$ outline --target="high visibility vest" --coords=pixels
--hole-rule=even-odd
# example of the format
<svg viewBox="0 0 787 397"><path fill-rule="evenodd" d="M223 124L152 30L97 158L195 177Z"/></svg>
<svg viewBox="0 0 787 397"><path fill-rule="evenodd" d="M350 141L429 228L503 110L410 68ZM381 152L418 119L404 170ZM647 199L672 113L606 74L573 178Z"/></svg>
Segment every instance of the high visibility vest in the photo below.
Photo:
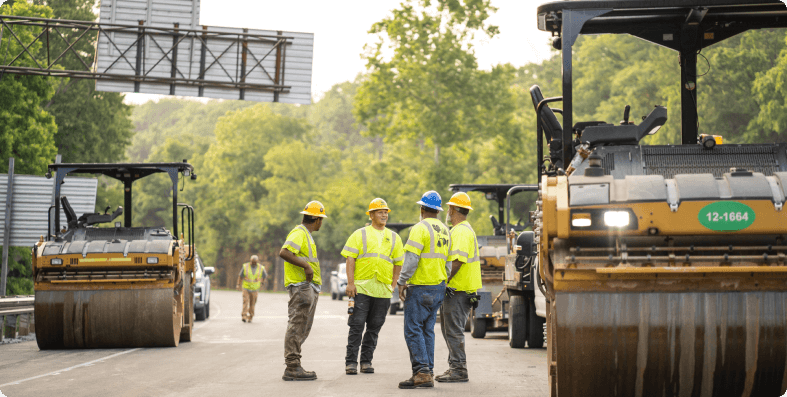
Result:
<svg viewBox="0 0 787 397"><path fill-rule="evenodd" d="M303 225L298 225L289 233L286 241L282 248L293 249L296 256L303 258L310 264L314 274L312 284L321 285L320 265L317 256L317 247L311 235ZM284 275L285 287L297 283L304 282L306 278L304 269L285 261L284 270Z"/></svg>
<svg viewBox="0 0 787 397"><path fill-rule="evenodd" d="M368 241L368 235L371 230L375 230L371 226L367 226L356 231L360 236L360 245L356 233L352 236L342 250L342 255L346 257L351 256L356 257L355 276L355 280L368 280L376 277L379 282L386 284L391 284L393 275L393 267L395 263L404 261L401 240L395 232L386 228L379 236L383 241L378 241L377 248L373 247L374 252L370 252ZM384 246L385 236L390 238L390 249ZM397 258L393 257L398 246L399 251L396 252ZM376 231L372 233L374 237L378 237Z"/></svg>
<svg viewBox="0 0 787 397"><path fill-rule="evenodd" d="M252 273L250 263L246 263L243 265L244 269L244 276L242 285L244 289L255 291L260 289L263 272L263 267L261 264L257 264L257 268L255 272Z"/></svg>
<svg viewBox="0 0 787 397"><path fill-rule="evenodd" d="M405 249L419 255L418 267L412 277L408 280L408 284L415 285L435 285L439 284L447 279L446 269L445 268L451 244L450 232L447 227L438 220L434 218L427 218L412 228L407 244L405 245Z"/></svg>
<svg viewBox="0 0 787 397"><path fill-rule="evenodd" d="M477 237L474 231L467 221L463 221L454 227L451 231L452 239L451 249L449 260L458 260L465 263L454 276L448 286L454 288L458 291L462 291L471 293L476 291L482 287L482 282L480 266L479 248L477 241ZM467 239L468 234L472 236L472 242Z"/></svg>

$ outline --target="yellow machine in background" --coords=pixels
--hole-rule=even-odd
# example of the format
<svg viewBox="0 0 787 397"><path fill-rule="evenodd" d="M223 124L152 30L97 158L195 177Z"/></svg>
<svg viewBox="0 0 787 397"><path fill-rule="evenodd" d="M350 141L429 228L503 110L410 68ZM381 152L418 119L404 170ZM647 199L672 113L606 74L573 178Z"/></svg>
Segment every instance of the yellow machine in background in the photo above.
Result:
<svg viewBox="0 0 787 397"><path fill-rule="evenodd" d="M36 332L38 347L43 349L177 346L180 341L190 341L193 327L194 212L192 207L177 202L179 176L196 178L192 165L184 163L121 164L51 164L47 176L54 174L56 203L50 210L50 235L33 248ZM101 174L124 182L125 203L112 214L87 214L77 217L65 196L60 195L60 187L68 173L77 174ZM173 227L171 231L161 227L131 227L132 182L156 173L167 173L171 180ZM112 227L106 226L121 214L125 214L125 226L118 222ZM178 237L178 211L181 217L181 232L187 234L188 241ZM60 215L61 206L66 215L66 225L61 228Z"/></svg>
<svg viewBox="0 0 787 397"><path fill-rule="evenodd" d="M696 61L699 50L749 29L787 27L787 8L782 2L643 0L639 1L568 1L543 4L538 9L539 28L556 36L555 45L562 50L563 97L545 99L536 85L530 91L537 113L540 187L537 208L533 216L538 255L539 285L547 299L549 377L552 396L782 396L787 388L787 212L784 208L787 191L787 144L731 145L716 136L698 134ZM599 121L572 123L572 46L580 34L626 33L675 50L680 54L682 145L642 146L641 139L656 132L667 122L667 109L658 105L638 124L629 121L628 105L619 126ZM562 101L562 125L547 103ZM549 153L544 157L542 136L547 137Z"/></svg>

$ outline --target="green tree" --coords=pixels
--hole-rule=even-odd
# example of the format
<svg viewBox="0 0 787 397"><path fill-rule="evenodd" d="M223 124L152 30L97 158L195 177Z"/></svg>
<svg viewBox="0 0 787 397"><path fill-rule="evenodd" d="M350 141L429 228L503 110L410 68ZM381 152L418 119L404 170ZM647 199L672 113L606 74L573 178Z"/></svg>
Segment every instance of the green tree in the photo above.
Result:
<svg viewBox="0 0 787 397"><path fill-rule="evenodd" d="M130 120L132 107L123 103L124 95L119 93L101 92L95 90L95 81L89 79L60 78L51 80L55 89L55 95L42 102L45 109L54 116L59 132L55 139L58 151L63 157L63 162L114 162L122 160L132 137L133 126ZM97 40L97 32L89 32L78 41L84 30L59 29L49 34L49 53L56 57L66 50L65 55L55 65L68 70L88 71L93 67ZM34 0L34 4L45 5L53 10L55 18L72 20L95 21L97 17L93 11L97 4L96 0ZM43 48L41 59L47 59ZM74 46L68 51L69 45Z"/></svg>
<svg viewBox="0 0 787 397"><path fill-rule="evenodd" d="M368 130L369 135L390 139L401 138L425 140L434 150L435 165L439 163L440 148L472 139L488 127L487 120L494 119L500 91L499 75L506 72L497 67L490 73L480 71L474 54L473 39L479 36L495 37L498 27L487 24L486 20L495 9L489 0L409 0L403 2L400 9L393 10L392 15L373 25L369 33L379 36L377 43L367 46L365 56L369 73L358 91L355 102L355 114ZM387 53L393 53L388 60Z"/></svg>
<svg viewBox="0 0 787 397"><path fill-rule="evenodd" d="M47 165L54 159L56 153L55 136L57 129L54 118L39 105L53 96L51 79L46 77L5 74L0 73L0 171L8 172L8 158L15 157L15 172L21 174L44 174ZM48 7L29 4L25 2L16 2L12 6L6 5L0 7L0 14L50 18L53 11ZM41 30L37 27L27 26L15 26L14 31L24 45L31 43ZM17 40L5 39L0 47L0 56L4 59L7 54L16 55L24 50ZM31 57L25 54L13 64L31 67L35 64ZM36 42L29 46L29 51L34 54L41 50L41 42Z"/></svg>

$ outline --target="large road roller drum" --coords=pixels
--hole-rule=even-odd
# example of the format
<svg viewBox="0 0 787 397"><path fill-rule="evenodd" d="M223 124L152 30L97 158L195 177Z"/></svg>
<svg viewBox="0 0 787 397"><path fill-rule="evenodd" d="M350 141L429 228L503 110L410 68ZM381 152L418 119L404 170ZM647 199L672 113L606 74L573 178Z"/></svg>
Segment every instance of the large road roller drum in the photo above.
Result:
<svg viewBox="0 0 787 397"><path fill-rule="evenodd" d="M36 337L39 349L149 347L173 347L178 345L182 326L182 316L178 313L176 300L171 289L153 289L149 290L49 291L37 291L35 295Z"/></svg>

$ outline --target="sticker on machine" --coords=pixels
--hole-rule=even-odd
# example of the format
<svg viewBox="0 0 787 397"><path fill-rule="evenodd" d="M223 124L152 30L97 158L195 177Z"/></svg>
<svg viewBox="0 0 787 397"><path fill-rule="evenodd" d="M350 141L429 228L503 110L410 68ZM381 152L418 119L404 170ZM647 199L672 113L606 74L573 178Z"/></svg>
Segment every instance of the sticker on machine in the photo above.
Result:
<svg viewBox="0 0 787 397"><path fill-rule="evenodd" d="M718 231L736 231L744 229L750 226L755 221L755 213L753 209L747 205L739 202L731 201L719 201L707 205L700 210L698 214L698 221L705 227L711 230Z"/></svg>

